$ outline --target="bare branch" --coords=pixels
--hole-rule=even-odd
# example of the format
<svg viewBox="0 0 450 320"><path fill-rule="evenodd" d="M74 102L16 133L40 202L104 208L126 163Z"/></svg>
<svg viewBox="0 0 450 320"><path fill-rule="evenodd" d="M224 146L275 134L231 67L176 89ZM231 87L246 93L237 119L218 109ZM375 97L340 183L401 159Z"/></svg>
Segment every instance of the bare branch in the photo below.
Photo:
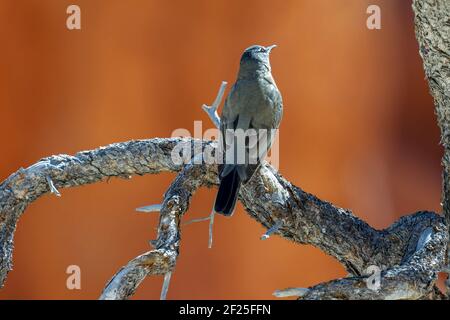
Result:
<svg viewBox="0 0 450 320"><path fill-rule="evenodd" d="M57 190L53 183L53 182L49 176L47 176L46 179L50 189L51 193L52 193L59 197L61 196L60 192Z"/></svg>
<svg viewBox="0 0 450 320"><path fill-rule="evenodd" d="M191 196L202 183L203 172L200 166L189 164L180 172L166 193L162 204L158 230L158 237L154 243L155 249L140 256L132 260L124 267L119 270L107 284L100 298L101 299L110 299L119 300L128 299L135 291L144 278L149 275L165 275L164 284L161 293L161 300L166 298L171 273L175 265L178 254L181 230L180 225L180 221L182 216L188 209Z"/></svg>
<svg viewBox="0 0 450 320"><path fill-rule="evenodd" d="M207 217L192 219L184 223L183 225L188 225L194 223L208 221L210 221L211 217L209 216Z"/></svg>
<svg viewBox="0 0 450 320"><path fill-rule="evenodd" d="M202 218L193 219L186 222L184 225L188 225L194 223L206 221L209 221L209 231L208 248L212 248L212 244L213 236L212 237L213 231L214 218L215 212L213 208L209 216Z"/></svg>
<svg viewBox="0 0 450 320"><path fill-rule="evenodd" d="M7 274L12 269L13 238L17 222L21 215L30 203L36 200L41 196L51 191L47 177L51 177L55 188L64 188L78 186L102 181L112 177L118 177L127 178L131 175L141 175L169 171L176 172L181 170L183 166L172 161L171 153L176 144L183 143L192 143L191 138L139 140L115 144L89 151L81 152L74 156L64 155L57 155L43 159L26 169L22 168L13 174L0 184L0 288L4 284ZM211 171L204 179L214 180L214 175ZM203 146L211 145L211 142L202 142Z"/></svg>
<svg viewBox="0 0 450 320"><path fill-rule="evenodd" d="M161 291L160 300L166 300L168 291L169 283L170 285L171 276L172 272L170 271L171 272L167 272L164 277L163 286Z"/></svg>
<svg viewBox="0 0 450 320"><path fill-rule="evenodd" d="M413 0L413 8L415 15L415 25L416 37L419 44L419 51L422 58L426 77L435 103L435 107L438 123L441 130L441 142L444 148L444 155L442 160L443 170L443 183L442 200L443 212L446 219L447 226L450 226L450 67L450 1L446 0ZM447 289L447 296L450 300L450 279L446 281ZM450 263L450 244L448 245L448 252L447 263Z"/></svg>
<svg viewBox="0 0 450 320"><path fill-rule="evenodd" d="M162 275L168 272L175 263L177 253L165 250L152 250L135 258L117 272L114 276L107 284L100 298L102 300L122 300L131 297L135 292L141 282L149 275Z"/></svg>
<svg viewBox="0 0 450 320"><path fill-rule="evenodd" d="M270 235L277 231L282 225L283 224L282 221L278 221L278 222L274 224L271 228L268 229L266 233L265 233L261 236L261 240L266 240L270 238Z"/></svg>
<svg viewBox="0 0 450 320"><path fill-rule="evenodd" d="M209 235L208 248L212 248L213 238L213 230L214 218L215 212L213 208L210 215L209 231Z"/></svg>
<svg viewBox="0 0 450 320"><path fill-rule="evenodd" d="M132 260L114 276L103 292L102 298L128 298L146 275L165 274L173 270L178 253L179 237L179 224L181 217L187 210L190 197L198 187L218 185L216 165L201 164L177 165L171 160L171 151L177 143L191 143L193 139L182 138L162 139L158 138L114 144L90 151L80 152L74 156L60 155L47 158L26 169L22 169L12 175L0 185L0 279L3 283L11 266L14 230L19 217L29 204L49 191L46 177L51 175L57 188L71 187L101 181L110 177L128 177L134 174L156 173L165 171L180 172L166 193L162 206L157 240L153 242L155 249ZM428 248L432 242L437 246L428 263L409 273L410 281L424 284L418 294L423 294L436 279L436 272L442 270L444 265L439 252L439 242L432 239L439 236L443 240L441 229L445 227L443 219L432 212L421 212L404 217L387 229L379 231L372 228L349 211L335 206L301 190L288 182L269 165L263 164L261 168L241 190L239 197L250 216L269 229L281 221L280 227L273 233L298 243L314 245L339 260L352 275L361 276L369 265L385 266L385 271L396 267L405 268L414 255L420 239L425 230L431 227L434 233L423 248ZM203 147L212 147L214 142L202 141ZM403 279L400 271L398 279ZM419 252L428 252L420 248Z"/></svg>
<svg viewBox="0 0 450 320"><path fill-rule="evenodd" d="M283 296L296 294L304 299L412 299L442 298L435 286L438 272L450 269L445 263L449 236L450 210L450 70L450 3L446 0L413 0L417 37L425 71L435 103L444 148L443 167L443 210L445 219L434 213L422 211L404 217L385 230L376 230L347 210L335 206L303 191L286 180L266 163L240 191L239 198L249 215L268 229L263 238L274 234L301 244L310 244L319 248L342 263L350 274L348 277L320 284L307 289L300 288L277 291L274 295ZM217 166L204 164L178 164L172 160L172 152L179 143L189 143L194 154L193 142L201 143L202 147L214 148L215 143L187 138L155 139L119 143L89 151L80 152L74 156L58 155L46 158L25 169L20 169L0 184L0 286L4 285L7 274L12 267L13 238L18 220L29 204L48 192L60 195L58 189L98 182L111 177L127 178L133 175L153 174L167 171L179 173L164 196L163 204L138 208L144 212L160 212L160 217L157 240L151 242L156 248L133 259L116 273L106 286L100 299L128 299L147 275L165 275L161 298L166 299L170 278L175 266L179 251L181 218L188 209L191 196L199 187L217 185ZM216 111L221 103L226 85L224 81L212 106L202 106L217 128L221 122ZM375 290L367 285L366 268L376 266L382 269L380 276L380 288ZM211 247L214 216L213 211L210 217L210 231L209 244ZM450 296L450 280L447 280L448 294Z"/></svg>
<svg viewBox="0 0 450 320"><path fill-rule="evenodd" d="M422 299L427 298L433 293L434 287L434 283L442 263L445 259L445 250L448 239L448 235L445 225L436 220L431 220L429 230L434 230L429 236L429 240L419 249L409 257L405 257L404 261L399 265L393 266L383 271L379 280L380 286L378 290L371 289L366 283L367 277L363 276L351 277L335 280L312 287L303 297L303 299L381 299L388 300L411 299Z"/></svg>
<svg viewBox="0 0 450 320"><path fill-rule="evenodd" d="M224 81L222 82L215 100L211 106L208 106L204 104L202 107L203 109L208 115L216 127L217 128L221 127L220 126L220 119L218 115L217 110L221 103L227 84L228 83Z"/></svg>
<svg viewBox="0 0 450 320"><path fill-rule="evenodd" d="M311 289L305 288L286 288L288 289L276 290L273 294L274 296L279 298L296 296L297 297L302 297L306 295L310 290Z"/></svg>
<svg viewBox="0 0 450 320"><path fill-rule="evenodd" d="M136 208L136 211L141 212L149 213L152 212L160 212L162 207L162 205L160 204L153 204L155 205L150 205L142 207Z"/></svg>

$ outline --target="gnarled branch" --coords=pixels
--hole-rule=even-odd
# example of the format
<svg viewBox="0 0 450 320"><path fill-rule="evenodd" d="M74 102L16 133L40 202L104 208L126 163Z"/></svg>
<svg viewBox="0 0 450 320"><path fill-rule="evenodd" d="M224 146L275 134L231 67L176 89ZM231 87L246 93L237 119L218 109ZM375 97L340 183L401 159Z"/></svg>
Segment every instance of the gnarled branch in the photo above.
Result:
<svg viewBox="0 0 450 320"><path fill-rule="evenodd" d="M287 181L266 163L257 174L241 189L239 197L250 216L267 228L282 222L275 234L302 244L311 244L338 259L352 275L363 278L365 270L369 265L377 265L386 272L380 283L396 283L401 290L407 273L412 292L411 297L422 297L431 292L437 273L443 268L445 247L448 238L443 218L431 212L420 212L402 218L388 229L379 231L374 229L347 210L335 206L301 190ZM80 152L74 156L62 155L46 158L26 169L22 169L12 175L0 185L0 272L2 285L11 266L13 238L15 227L19 217L30 203L51 190L45 177L50 177L58 189L102 181L110 177L125 177L167 171L180 172L166 194L162 206L158 239L155 243L155 249L133 260L116 274L104 290L102 298L128 298L147 274L164 274L173 270L178 252L180 216L187 210L189 199L198 187L218 184L216 165L198 164L177 165L172 161L171 152L178 143L193 143L200 143L204 149L214 147L214 142L183 138L160 139L156 138L115 144L90 151ZM431 228L432 232L423 246L417 246L422 234ZM348 290L341 297L354 298L353 286L347 286ZM314 293L324 289L314 286L306 297L316 298ZM378 294L367 292L363 298L380 298Z"/></svg>
<svg viewBox="0 0 450 320"><path fill-rule="evenodd" d="M293 185L267 164L262 165L260 170L240 191L239 198L249 215L275 234L298 243L316 246L342 263L351 275L347 277L320 284L307 289L291 289L277 294L295 293L306 299L413 299L442 298L437 292L435 285L438 271L450 269L445 264L450 216L450 137L450 71L449 67L450 47L450 4L445 0L414 0L416 32L426 73L435 102L445 152L443 160L444 171L443 204L444 218L434 212L418 212L404 217L385 230L376 230L347 210L337 207L310 194ZM101 299L125 299L131 296L144 278L148 275L166 274L166 281L162 294L163 298L178 255L180 238L180 219L188 208L190 198L198 187L217 185L217 166L207 164L178 164L172 160L172 150L181 143L190 143L192 154L197 150L192 144L201 144L202 148L214 148L214 142L196 140L189 138L156 139L131 141L79 153L74 156L60 155L45 158L28 168L19 170L0 184L0 286L4 285L7 274L12 269L13 236L18 220L29 204L48 192L59 195L59 189L98 182L111 177L127 178L132 175L155 174L165 171L180 172L166 193L162 205L157 240L153 242L155 249L137 257L117 272L104 289ZM366 271L373 265L381 270L378 288L367 285L370 278ZM220 101L205 109L215 123L219 121L216 110ZM218 95L223 96L224 84Z"/></svg>
<svg viewBox="0 0 450 320"><path fill-rule="evenodd" d="M185 167L179 174L166 193L164 199L160 212L160 219L157 240L152 242L155 247L155 250L150 251L132 260L124 267L119 270L110 281L105 288L100 299L125 299L133 295L135 291L143 279L149 275L153 275L170 274L174 268L179 251L179 246L181 230L180 225L180 220L183 214L187 211L191 197L198 187L203 184L204 167L191 164ZM163 290L162 298L165 298L165 294L168 290Z"/></svg>
<svg viewBox="0 0 450 320"><path fill-rule="evenodd" d="M443 180L442 199L443 213L446 219L447 226L450 226L450 1L446 0L413 0L413 8L415 15L415 25L416 37L419 44L419 52L422 58L426 77L435 103L438 124L441 130L441 142L444 148L444 155L442 159L443 171ZM450 300L450 277L446 280L447 290L447 295ZM449 243L447 263L450 267L450 245Z"/></svg>

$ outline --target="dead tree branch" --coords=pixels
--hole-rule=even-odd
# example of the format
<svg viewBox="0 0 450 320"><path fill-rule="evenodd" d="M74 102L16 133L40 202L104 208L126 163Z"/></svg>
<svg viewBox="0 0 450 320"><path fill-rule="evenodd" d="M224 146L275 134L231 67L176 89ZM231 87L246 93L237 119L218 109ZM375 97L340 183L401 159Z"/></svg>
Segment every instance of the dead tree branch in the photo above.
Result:
<svg viewBox="0 0 450 320"><path fill-rule="evenodd" d="M149 275L153 275L170 274L175 266L179 251L180 234L181 234L180 222L181 218L188 208L191 197L198 187L202 185L205 167L189 164L178 175L165 194L163 203L160 212L160 217L157 240L151 242L155 246L155 250L150 251L132 260L124 267L118 271L104 289L100 299L107 299L111 300L126 299L133 295L135 291L143 279ZM168 290L163 290L162 298L165 298L165 294Z"/></svg>
<svg viewBox="0 0 450 320"><path fill-rule="evenodd" d="M445 264L449 236L447 225L450 215L449 179L450 175L450 71L449 67L450 47L450 4L445 0L414 0L416 31L427 77L436 103L436 111L445 149L443 161L444 171L443 207L445 218L433 212L420 211L404 217L385 230L376 230L347 210L321 200L293 185L267 164L262 165L260 170L240 191L239 198L249 215L269 230L266 235L273 234L300 244L310 244L336 258L351 273L348 277L327 282L305 289L300 288L278 291L277 295L297 294L305 299L418 299L441 298L435 287L438 272L449 269ZM46 193L60 194L60 189L99 182L112 177L128 178L133 175L155 174L175 171L178 175L165 194L162 204L147 209L160 211L160 217L157 240L153 242L155 249L139 256L120 269L107 284L101 296L102 299L125 299L130 297L147 275L166 275L162 298L166 295L168 282L176 264L181 238L180 219L188 209L191 197L199 187L218 185L216 165L201 163L176 164L172 157L173 150L181 144L189 144L192 154L199 150L193 144L214 150L215 143L210 141L200 141L189 138L156 138L114 144L93 150L81 152L73 156L59 155L45 158L25 169L20 169L0 184L0 286L4 285L8 273L12 268L13 239L17 222L28 205ZM375 289L367 284L370 279L367 269L373 266L380 268L380 286ZM220 101L211 107L204 107L215 124L219 122L216 110ZM218 95L223 96L224 84Z"/></svg>
<svg viewBox="0 0 450 320"><path fill-rule="evenodd" d="M419 45L419 51L422 58L426 77L435 103L435 107L438 123L441 130L441 143L444 148L444 155L442 160L443 172L443 183L442 200L443 212L446 219L447 226L450 226L450 1L446 0L413 0L413 8L415 15L415 25L416 35ZM450 299L450 276L446 283L447 287L447 295ZM447 260L448 265L450 258L448 255Z"/></svg>
<svg viewBox="0 0 450 320"><path fill-rule="evenodd" d="M408 297L419 298L431 293L438 273L443 267L445 249L448 237L443 218L432 212L420 212L402 218L388 229L379 231L374 229L347 210L339 208L293 186L271 167L266 164L240 192L240 199L250 216L267 228L281 222L281 226L273 233L298 243L314 245L339 260L354 277L312 287L305 298L331 297L331 292L338 285L340 289L338 298L382 298L403 297L406 285ZM11 265L14 231L19 218L29 204L51 190L46 177L51 177L55 188L59 189L97 182L113 177L128 178L132 175L155 174L166 171L180 172L166 194L162 205L158 239L154 243L155 249L133 260L116 274L103 291L102 298L126 298L130 296L145 276L151 274L165 274L173 270L178 253L180 218L186 212L190 198L198 187L217 185L217 169L215 165L199 164L177 165L172 161L171 152L178 143L191 143L192 151L195 143L201 143L203 149L213 146L214 142L182 138L156 139L114 144L90 151L80 152L74 156L60 155L46 158L26 169L22 169L12 175L0 185L0 280L3 285ZM372 264L384 269L380 293L362 288L355 290L365 279L365 270ZM426 241L420 235L428 233ZM390 289L384 293L383 284Z"/></svg>

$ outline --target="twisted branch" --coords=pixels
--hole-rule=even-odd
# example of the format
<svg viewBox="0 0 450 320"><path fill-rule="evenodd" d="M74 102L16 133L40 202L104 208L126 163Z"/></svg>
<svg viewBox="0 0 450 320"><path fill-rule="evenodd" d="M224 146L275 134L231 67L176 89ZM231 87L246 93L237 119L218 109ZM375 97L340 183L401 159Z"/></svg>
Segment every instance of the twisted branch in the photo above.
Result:
<svg viewBox="0 0 450 320"><path fill-rule="evenodd" d="M430 91L434 99L438 124L441 130L441 143L444 148L444 155L442 159L443 173L443 180L442 199L443 213L446 219L447 226L450 226L450 1L446 0L413 0L413 8L415 15L415 25L416 37L419 44L419 52L423 60L423 64ZM450 276L446 282L448 299L450 299ZM450 269L450 246L449 244L447 263Z"/></svg>
<svg viewBox="0 0 450 320"><path fill-rule="evenodd" d="M132 260L124 267L117 272L106 286L100 298L109 300L126 299L133 295L135 291L144 278L149 275L169 275L169 278L165 282L166 288L162 290L162 298L165 299L168 283L170 279L170 274L174 268L179 251L180 237L181 232L180 223L181 218L188 209L191 197L198 187L203 184L203 177L205 173L202 167L190 164L182 170L166 192L160 212L160 219L157 240L152 242L156 249L143 254Z"/></svg>
<svg viewBox="0 0 450 320"><path fill-rule="evenodd" d="M434 299L442 298L435 286L438 272L449 269L445 264L449 234L446 222L450 221L449 173L450 163L450 109L449 28L450 4L445 0L415 0L413 6L415 13L416 32L426 73L435 102L445 152L443 160L444 174L443 206L445 218L433 212L420 211L404 217L385 230L376 230L347 210L337 207L310 194L293 185L267 164L262 165L260 170L240 191L239 198L249 215L269 230L264 238L272 234L277 235L300 244L311 244L334 257L345 266L350 275L343 279L338 279L311 287L278 291L277 295L295 294L306 299ZM166 193L162 204L147 210L160 210L160 217L157 240L153 242L155 249L143 254L132 260L109 281L101 295L101 299L125 299L130 297L147 275L165 275L162 299L166 294L169 280L179 253L180 231L180 219L189 207L190 199L198 187L217 185L217 166L205 164L178 164L172 161L171 153L179 143L190 144L192 153L197 150L193 144L201 144L202 149L215 147L212 141L200 141L189 138L155 139L116 143L96 150L81 152L73 156L59 155L46 158L28 168L19 170L0 184L0 286L4 285L7 274L12 269L13 236L18 220L29 204L48 192L60 195L59 189L98 182L113 177L128 178L132 175L156 174L164 171L178 172L177 177ZM370 278L367 270L376 265L381 270L379 287L374 288L368 285ZM218 122L216 100L212 107L203 106L214 123ZM225 88L224 83L219 92L220 98Z"/></svg>
<svg viewBox="0 0 450 320"><path fill-rule="evenodd" d="M379 231L374 229L347 210L335 206L303 191L286 180L270 166L265 164L261 169L241 191L239 197L249 215L268 229L281 222L280 227L273 233L298 243L314 245L339 260L353 276L359 277L358 284L364 279L364 270L371 265L376 265L385 270L381 280L382 288L379 293L366 291L356 294L353 285L342 286L340 298L392 298L393 293L403 289L406 277L408 278L410 297L423 297L432 291L438 273L443 267L445 248L448 239L443 218L432 212L420 212L402 218L388 229ZM190 143L194 151L194 143L200 143L203 149L214 147L214 142L183 138L157 139L130 141L79 153L74 156L60 155L43 159L36 164L13 174L0 185L0 281L2 285L11 266L14 229L19 217L30 203L51 190L46 177L51 177L55 187L59 189L97 182L112 177L127 178L131 175L155 174L166 171L180 172L164 197L157 241L154 242L155 249L136 258L118 272L105 288L101 298L125 299L129 297L146 275L165 274L173 270L177 257L180 238L180 218L187 210L190 198L198 187L217 185L217 169L215 165L201 164L176 165L171 159L171 151L179 143ZM311 288L305 298L328 297L337 285L330 283ZM430 227L432 231L424 245L421 236L425 231L429 233ZM392 292L384 294L383 283L388 284Z"/></svg>

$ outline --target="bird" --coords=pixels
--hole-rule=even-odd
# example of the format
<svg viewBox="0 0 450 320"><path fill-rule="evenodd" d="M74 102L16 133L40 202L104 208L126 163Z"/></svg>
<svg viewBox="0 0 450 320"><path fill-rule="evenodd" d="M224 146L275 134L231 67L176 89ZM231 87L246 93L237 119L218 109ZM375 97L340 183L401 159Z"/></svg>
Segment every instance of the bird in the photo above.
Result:
<svg viewBox="0 0 450 320"><path fill-rule="evenodd" d="M237 78L226 99L221 113L219 146L222 153L222 163L218 164L219 186L214 205L214 211L225 216L232 216L241 186L246 184L257 170L270 148L276 131L279 127L283 112L283 104L281 94L272 75L269 56L275 45L268 46L254 45L246 48L241 57Z"/></svg>

